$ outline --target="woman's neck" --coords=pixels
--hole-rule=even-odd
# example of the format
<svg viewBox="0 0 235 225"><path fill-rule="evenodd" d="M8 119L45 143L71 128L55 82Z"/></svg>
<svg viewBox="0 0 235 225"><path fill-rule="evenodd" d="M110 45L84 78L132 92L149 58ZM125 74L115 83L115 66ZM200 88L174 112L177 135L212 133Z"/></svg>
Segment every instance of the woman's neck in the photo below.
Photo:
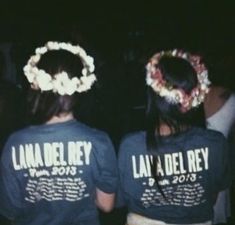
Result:
<svg viewBox="0 0 235 225"><path fill-rule="evenodd" d="M162 136L167 136L175 134L176 132L174 128L171 129L167 124L163 123L160 125L159 134ZM183 125L181 126L180 127L180 131L184 131L188 129L189 127L190 126Z"/></svg>
<svg viewBox="0 0 235 225"><path fill-rule="evenodd" d="M46 124L49 124L60 123L68 121L74 119L73 113L71 112L69 113L62 113L57 116L53 116L51 119L46 122Z"/></svg>
<svg viewBox="0 0 235 225"><path fill-rule="evenodd" d="M161 136L167 136L172 134L172 131L169 126L165 124L161 124L160 127L159 132Z"/></svg>

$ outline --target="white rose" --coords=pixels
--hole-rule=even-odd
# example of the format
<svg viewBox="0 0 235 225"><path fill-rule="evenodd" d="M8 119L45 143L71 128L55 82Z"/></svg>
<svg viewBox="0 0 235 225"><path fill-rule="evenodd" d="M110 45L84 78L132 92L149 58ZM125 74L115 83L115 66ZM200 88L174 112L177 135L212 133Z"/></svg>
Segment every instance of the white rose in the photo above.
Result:
<svg viewBox="0 0 235 225"><path fill-rule="evenodd" d="M47 52L47 48L45 47L38 47L40 48L36 48L35 53L41 55L46 53Z"/></svg>
<svg viewBox="0 0 235 225"><path fill-rule="evenodd" d="M83 76L87 76L88 75L88 71L87 68L83 68L81 73L82 73Z"/></svg>
<svg viewBox="0 0 235 225"><path fill-rule="evenodd" d="M147 85L149 85L149 86L153 83L153 79L151 78L151 74L149 73L147 73L146 80Z"/></svg>
<svg viewBox="0 0 235 225"><path fill-rule="evenodd" d="M34 81L35 75L32 73L29 72L25 73L25 75L27 79L29 82L30 83L32 83Z"/></svg>
<svg viewBox="0 0 235 225"><path fill-rule="evenodd" d="M41 70L39 70L39 72L37 76L35 78L36 83L37 83L39 88L43 91L45 91L52 90L53 86L52 83L52 79L50 75Z"/></svg>
<svg viewBox="0 0 235 225"><path fill-rule="evenodd" d="M30 64L34 65L38 63L41 57L39 57L41 56L37 54L30 57Z"/></svg>
<svg viewBox="0 0 235 225"><path fill-rule="evenodd" d="M73 82L71 81L73 80L70 80L64 84L65 93L69 95L71 95L75 92L77 88L77 84Z"/></svg>

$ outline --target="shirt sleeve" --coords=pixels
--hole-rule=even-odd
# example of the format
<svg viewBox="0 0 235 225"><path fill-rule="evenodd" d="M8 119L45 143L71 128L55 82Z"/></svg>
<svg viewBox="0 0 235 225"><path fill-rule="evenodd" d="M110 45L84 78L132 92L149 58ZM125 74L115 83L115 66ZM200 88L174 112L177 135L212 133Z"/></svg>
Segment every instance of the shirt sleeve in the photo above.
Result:
<svg viewBox="0 0 235 225"><path fill-rule="evenodd" d="M127 155L124 153L127 151L123 142L122 142L119 149L118 154L118 161L119 179L119 183L117 192L116 203L115 205L118 209L118 207L122 207L125 206L124 188L123 187L125 186L124 181L124 176L125 172L124 172L126 168L126 163Z"/></svg>
<svg viewBox="0 0 235 225"><path fill-rule="evenodd" d="M20 189L20 184L16 176L11 160L11 154L10 149L8 144L7 143L3 150L1 157L0 166L0 214L1 214L9 219L13 219L18 216L22 208L22 197Z"/></svg>
<svg viewBox="0 0 235 225"><path fill-rule="evenodd" d="M100 137L99 141L95 143L95 147L93 157L94 155L94 159L96 162L94 167L93 165L93 172L95 179L96 187L100 189L102 191L106 193L115 193L117 188L118 182L118 172L116 154L112 143L109 137L106 134L102 137Z"/></svg>
<svg viewBox="0 0 235 225"><path fill-rule="evenodd" d="M231 163L229 157L229 150L228 143L226 139L227 138L222 138L220 146L218 142L215 144L221 148L219 149L218 150L218 156L217 154L215 161L216 165L215 177L217 189L219 191L221 191L229 187L231 183Z"/></svg>

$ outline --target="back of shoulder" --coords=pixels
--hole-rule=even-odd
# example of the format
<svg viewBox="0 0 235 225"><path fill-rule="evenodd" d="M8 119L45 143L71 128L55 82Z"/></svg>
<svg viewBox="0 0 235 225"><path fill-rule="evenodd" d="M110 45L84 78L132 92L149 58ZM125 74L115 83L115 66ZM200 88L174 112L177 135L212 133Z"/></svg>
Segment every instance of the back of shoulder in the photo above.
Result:
<svg viewBox="0 0 235 225"><path fill-rule="evenodd" d="M120 145L119 152L120 153L124 151L126 151L126 149L130 149L127 151L135 150L135 151L137 150L137 146L139 147L143 147L145 144L145 132L141 131L137 132L128 134L122 138Z"/></svg>
<svg viewBox="0 0 235 225"><path fill-rule="evenodd" d="M26 140L31 138L33 135L33 134L30 129L29 127L25 127L27 128L23 128L14 132L9 136L8 141L22 141L22 142Z"/></svg>
<svg viewBox="0 0 235 225"><path fill-rule="evenodd" d="M114 149L114 146L112 140L109 135L109 134L102 130L92 127L88 126L85 124L78 122L77 121L76 127L75 125L73 131L71 131L71 134L69 138L70 140L72 135L74 140L76 140L77 139L85 141L91 142L95 152L95 149L104 149Z"/></svg>
<svg viewBox="0 0 235 225"><path fill-rule="evenodd" d="M223 141L226 140L225 136L220 132L215 130L209 129L202 129L200 128L196 130L194 134L193 138L196 142L196 139L202 139L209 142L213 142L215 143L221 141L219 140Z"/></svg>
<svg viewBox="0 0 235 225"><path fill-rule="evenodd" d="M107 141L107 140L111 140L109 136L105 131L101 130L100 130L96 128L91 127L84 124L78 123L78 124L77 128L80 134L84 135L84 136L92 141L99 142L101 143Z"/></svg>
<svg viewBox="0 0 235 225"><path fill-rule="evenodd" d="M125 144L129 143L142 141L145 140L145 132L141 131L137 131L139 132L135 132L127 134L122 138L121 143L122 144L124 143Z"/></svg>
<svg viewBox="0 0 235 225"><path fill-rule="evenodd" d="M235 93L232 93L231 96L232 99L235 104Z"/></svg>

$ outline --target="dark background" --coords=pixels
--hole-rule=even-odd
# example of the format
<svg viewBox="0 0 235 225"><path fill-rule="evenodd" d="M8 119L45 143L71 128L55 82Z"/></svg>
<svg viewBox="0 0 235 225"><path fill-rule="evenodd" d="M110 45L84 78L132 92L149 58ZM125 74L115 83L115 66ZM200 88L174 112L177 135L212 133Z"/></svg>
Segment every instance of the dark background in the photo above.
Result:
<svg viewBox="0 0 235 225"><path fill-rule="evenodd" d="M11 43L12 47L11 57L17 68L16 78L8 77L9 80L13 80L16 85L24 87L24 80L22 74L22 69L28 58L32 54L35 47L43 45L47 40L69 41L80 44L95 58L96 72L99 81L96 90L91 95L95 96L95 101L86 101L87 106L83 109L84 115L79 118L91 125L107 131L110 135L116 147L123 135L131 131L144 128L145 95L144 66L148 58L155 52L163 49L176 48L182 48L194 52L198 52L203 55L209 68L210 79L216 84L220 84L235 90L235 73L234 69L235 55L235 9L233 1L180 0L162 1L110 1L78 1L32 1L17 1L9 0L0 2L0 43ZM108 216L101 215L103 224L116 224L126 216L121 212L115 212Z"/></svg>
<svg viewBox="0 0 235 225"><path fill-rule="evenodd" d="M212 81L235 89L234 63L235 55L235 18L234 13L235 9L233 1L183 0L127 1L89 1L85 0L49 1L17 1L9 0L0 2L0 43L7 42L13 43L12 57L17 67L17 77L12 80L21 85L23 81L22 69L28 58L36 47L44 44L47 40L69 41L81 44L95 59L96 71L99 81L98 85L100 100L99 107L104 107L100 111L106 121L102 124L96 121L96 125L111 132L116 136L132 129L137 129L143 125L138 116L143 114L145 102L144 90L145 86L144 77L144 67L148 58L155 52L163 49L176 48L182 48L192 52L198 52L204 56L210 70L210 77ZM128 120L125 128L120 128L120 120L126 120L133 110L138 118L132 117L133 121ZM116 125L113 121L113 115L119 115L116 120ZM105 124L111 124L109 129Z"/></svg>
<svg viewBox="0 0 235 225"><path fill-rule="evenodd" d="M150 48L161 49L164 47L183 47L206 51L210 51L216 54L229 51L234 50L234 29L235 21L233 1L218 1L196 0L184 1L180 0L176 1L124 1L84 1L69 1L16 1L8 0L5 4L2 0L0 6L0 26L1 30L0 41L11 41L24 44L35 42L44 42L50 39L70 39L77 40L83 44L85 42L97 50L116 55L127 48L138 46L140 48L148 49Z"/></svg>
<svg viewBox="0 0 235 225"><path fill-rule="evenodd" d="M130 38L130 32L134 35L149 42L154 43L160 47L163 45L169 45L173 46L177 45L199 47L209 47L230 48L231 44L234 39L234 24L235 22L233 1L215 1L199 0L181 1L183 0L173 1L166 0L164 1L106 1L73 1L69 0L65 1L17 1L9 0L5 3L1 0L0 15L1 35L0 40L25 41L31 39L42 40L48 37L58 38L59 34L64 37L68 36L67 32L72 29L76 29L85 34L87 39L95 44L106 46L118 47L127 45Z"/></svg>
<svg viewBox="0 0 235 225"><path fill-rule="evenodd" d="M233 1L183 0L147 1L94 1L90 0L45 1L17 1L9 0L0 2L0 42L14 42L16 51L14 58L23 64L36 45L42 45L49 40L58 40L78 42L88 50L95 58L97 66L107 61L123 62L136 62L145 63L147 59L153 52L167 48L184 48L191 51L199 51L215 64L225 58L230 60L234 59L235 21L234 13L235 9Z"/></svg>

